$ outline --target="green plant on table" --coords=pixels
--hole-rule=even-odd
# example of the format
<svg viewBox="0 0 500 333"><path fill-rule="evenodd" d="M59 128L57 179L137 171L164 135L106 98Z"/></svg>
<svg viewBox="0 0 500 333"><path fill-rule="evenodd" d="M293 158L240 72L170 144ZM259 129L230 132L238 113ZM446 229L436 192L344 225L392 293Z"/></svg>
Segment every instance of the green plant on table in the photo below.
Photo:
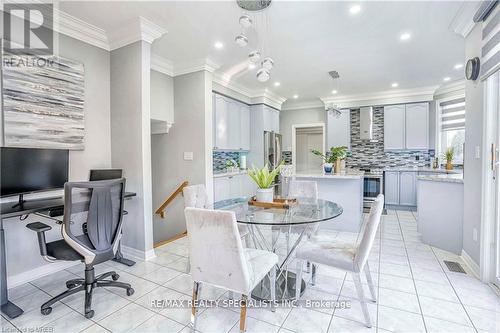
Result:
<svg viewBox="0 0 500 333"><path fill-rule="evenodd" d="M266 189L270 188L274 181L284 164L283 159L279 164L274 170L270 171L267 163L263 168L259 169L254 166L248 171L248 175L254 180L258 187L262 189Z"/></svg>
<svg viewBox="0 0 500 333"><path fill-rule="evenodd" d="M455 148L451 147L447 149L444 154L444 157L448 163L451 163L453 161L454 157L454 149Z"/></svg>
<svg viewBox="0 0 500 333"><path fill-rule="evenodd" d="M324 161L326 163L335 163L338 159L342 160L346 158L348 155L348 147L344 146L340 146L338 147L331 147L329 151L325 154L322 153L318 150L311 150L312 153L317 156L321 157Z"/></svg>

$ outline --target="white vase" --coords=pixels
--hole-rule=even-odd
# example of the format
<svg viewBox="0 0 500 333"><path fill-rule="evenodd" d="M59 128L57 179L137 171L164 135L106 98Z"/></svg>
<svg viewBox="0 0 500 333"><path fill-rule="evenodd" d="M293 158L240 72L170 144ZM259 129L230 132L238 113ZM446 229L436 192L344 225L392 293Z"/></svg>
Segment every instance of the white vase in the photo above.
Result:
<svg viewBox="0 0 500 333"><path fill-rule="evenodd" d="M260 202L271 202L272 204L274 197L274 188L270 188L264 189L258 188L257 191L256 200Z"/></svg>

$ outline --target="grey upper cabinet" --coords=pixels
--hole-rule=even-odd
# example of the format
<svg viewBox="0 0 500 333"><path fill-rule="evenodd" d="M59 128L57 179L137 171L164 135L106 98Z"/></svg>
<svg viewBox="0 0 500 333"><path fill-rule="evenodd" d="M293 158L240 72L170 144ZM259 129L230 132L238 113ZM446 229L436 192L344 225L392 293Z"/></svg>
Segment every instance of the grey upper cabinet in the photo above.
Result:
<svg viewBox="0 0 500 333"><path fill-rule="evenodd" d="M413 150L425 150L429 148L429 103L418 103L416 104L410 104L406 105L406 129L406 149Z"/></svg>
<svg viewBox="0 0 500 333"><path fill-rule="evenodd" d="M426 150L429 146L429 103L416 103L414 104L384 106L384 150Z"/></svg>
<svg viewBox="0 0 500 333"><path fill-rule="evenodd" d="M417 206L416 183L416 178L417 172L409 172L400 172L400 178L399 176L400 184L399 203L400 205L411 206Z"/></svg>
<svg viewBox="0 0 500 333"><path fill-rule="evenodd" d="M249 106L245 104L218 94L213 94L213 127L213 148L217 150L250 150L250 113Z"/></svg>
<svg viewBox="0 0 500 333"><path fill-rule="evenodd" d="M351 134L350 127L350 109L343 109L341 113L340 117L335 117L332 112L327 112L327 150L331 147L345 146L350 149L350 138Z"/></svg>
<svg viewBox="0 0 500 333"><path fill-rule="evenodd" d="M393 105L384 107L384 150L400 150L405 149L405 105Z"/></svg>
<svg viewBox="0 0 500 333"><path fill-rule="evenodd" d="M385 188L384 186L385 203L388 205L399 205L399 200L400 202L399 195L399 172L385 172Z"/></svg>

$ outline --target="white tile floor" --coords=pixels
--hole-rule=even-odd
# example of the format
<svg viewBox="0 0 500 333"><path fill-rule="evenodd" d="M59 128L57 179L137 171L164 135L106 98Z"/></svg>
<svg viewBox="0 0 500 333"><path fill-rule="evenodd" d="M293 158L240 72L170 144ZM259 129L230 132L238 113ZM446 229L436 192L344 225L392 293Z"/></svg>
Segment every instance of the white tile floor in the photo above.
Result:
<svg viewBox="0 0 500 333"><path fill-rule="evenodd" d="M267 309L248 309L247 332L433 332L500 332L500 299L490 287L480 282L470 274L449 273L442 259L449 259L461 262L457 256L424 244L419 240L414 213L403 211L390 211L383 217L378 238L369 260L377 287L378 303L368 305L374 325L372 329L363 327L363 319L351 277L340 271L326 267L319 267L317 285L308 286L303 298L319 300L351 300L351 309L297 308L278 308L274 314ZM51 297L64 289L64 281L82 275L84 269L80 264L60 273L42 278L9 291L11 298L25 310L25 314L13 320L2 319L2 332L29 331L62 332L189 332L189 309L155 308L151 306L151 300L166 299L190 299L192 280L186 272L187 253L185 237L156 250L158 256L150 262L139 262L131 268L112 262L98 265L97 272L116 270L120 275L120 280L131 283L136 291L132 297L126 297L125 291L116 289L97 289L93 300L94 318L88 320L83 317L83 294L75 295L56 304L48 317L40 314L40 305ZM238 331L238 309L213 308L200 311L197 329L204 333ZM223 290L207 286L202 289L202 298L215 299L228 296ZM357 235L338 232L338 237L343 240L355 240Z"/></svg>

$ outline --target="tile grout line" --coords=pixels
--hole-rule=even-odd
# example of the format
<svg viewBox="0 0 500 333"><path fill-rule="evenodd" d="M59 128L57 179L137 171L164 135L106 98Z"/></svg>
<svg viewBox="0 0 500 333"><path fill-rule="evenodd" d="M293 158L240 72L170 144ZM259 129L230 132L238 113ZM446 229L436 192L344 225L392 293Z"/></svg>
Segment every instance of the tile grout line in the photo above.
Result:
<svg viewBox="0 0 500 333"><path fill-rule="evenodd" d="M464 305L453 284L444 270L443 266L441 263L441 261L435 252L433 247L431 245L431 250L438 262L443 270L444 274L445 274L446 278L450 284L450 285L465 313L466 313L467 317L470 321L470 323L474 326L472 326L477 333L478 331L478 329L476 327Z"/></svg>
<svg viewBox="0 0 500 333"><path fill-rule="evenodd" d="M417 298L417 300L421 314L422 322L423 322L425 331L428 332L421 304L413 273L412 266L408 256L408 251L402 230L402 229L398 212L396 210L397 219L400 230L402 235L401 235L403 242L405 251L409 266L411 276ZM415 222L416 224L416 219Z"/></svg>

